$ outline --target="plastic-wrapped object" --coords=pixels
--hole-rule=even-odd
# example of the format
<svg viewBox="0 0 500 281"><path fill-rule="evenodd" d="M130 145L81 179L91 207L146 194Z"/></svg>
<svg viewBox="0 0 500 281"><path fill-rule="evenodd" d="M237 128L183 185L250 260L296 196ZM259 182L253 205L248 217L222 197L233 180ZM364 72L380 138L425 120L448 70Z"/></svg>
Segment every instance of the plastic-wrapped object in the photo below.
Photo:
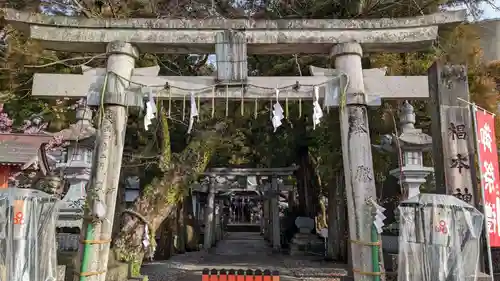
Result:
<svg viewBox="0 0 500 281"><path fill-rule="evenodd" d="M400 215L400 225L398 271L398 281L453 281L476 280L479 262L480 237L483 227L483 216L476 208L453 196L433 194L421 194L402 202L399 207Z"/></svg>
<svg viewBox="0 0 500 281"><path fill-rule="evenodd" d="M57 216L56 198L46 193L36 190L30 189L8 188L0 190L0 281L55 281L57 277L57 260L56 253L57 249L55 232Z"/></svg>

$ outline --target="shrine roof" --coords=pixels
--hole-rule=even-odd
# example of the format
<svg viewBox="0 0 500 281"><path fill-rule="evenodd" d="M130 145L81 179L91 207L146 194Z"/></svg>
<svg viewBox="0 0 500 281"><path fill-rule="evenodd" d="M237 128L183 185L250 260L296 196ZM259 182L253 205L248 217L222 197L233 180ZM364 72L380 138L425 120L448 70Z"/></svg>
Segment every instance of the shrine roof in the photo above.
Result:
<svg viewBox="0 0 500 281"><path fill-rule="evenodd" d="M360 42L365 52L404 52L429 48L438 36L439 27L462 23L466 18L465 11L453 11L408 18L354 19L292 19L270 20L238 19L173 19L141 18L119 19L90 19L79 17L51 16L8 9L5 9L5 19L16 28L26 33L33 39L40 41L44 48L63 51L105 53L108 42L117 41L129 42L137 46L141 52L158 53L180 53L184 54L201 53L215 53L215 34L225 31L234 30L244 32L249 54L295 54L299 53L320 54L329 54L334 44L350 42Z"/></svg>
<svg viewBox="0 0 500 281"><path fill-rule="evenodd" d="M5 134L0 134L0 164L7 165L22 165L30 160L37 155L40 145L47 142L53 138L49 135L43 134L7 134L3 133Z"/></svg>

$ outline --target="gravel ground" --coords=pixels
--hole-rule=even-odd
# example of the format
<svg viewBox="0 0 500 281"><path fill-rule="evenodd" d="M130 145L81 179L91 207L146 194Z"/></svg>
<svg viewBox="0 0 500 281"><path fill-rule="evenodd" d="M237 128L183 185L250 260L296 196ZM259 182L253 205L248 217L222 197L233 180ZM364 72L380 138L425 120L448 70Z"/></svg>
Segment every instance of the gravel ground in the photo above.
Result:
<svg viewBox="0 0 500 281"><path fill-rule="evenodd" d="M192 270L201 262L202 262L207 253L206 251L200 251L196 252L190 252L180 255L175 256L168 260L164 261L155 261L146 263L142 265L141 272L142 275L147 275L150 281L176 281L181 279Z"/></svg>
<svg viewBox="0 0 500 281"><path fill-rule="evenodd" d="M345 269L345 265L338 265L331 262L324 261L322 258L312 257L289 257L284 260L284 265L292 272L293 276L302 281L341 281L348 280L346 276L348 272Z"/></svg>

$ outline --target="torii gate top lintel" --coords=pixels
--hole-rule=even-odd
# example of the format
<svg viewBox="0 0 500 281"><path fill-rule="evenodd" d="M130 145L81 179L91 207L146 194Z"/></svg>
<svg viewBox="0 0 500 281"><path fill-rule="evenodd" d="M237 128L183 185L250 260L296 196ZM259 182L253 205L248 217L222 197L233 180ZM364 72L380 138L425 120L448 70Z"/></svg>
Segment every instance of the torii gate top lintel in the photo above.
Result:
<svg viewBox="0 0 500 281"><path fill-rule="evenodd" d="M113 41L128 42L138 47L141 52L160 53L215 53L216 34L228 30L235 30L244 32L249 54L295 54L299 53L320 54L329 54L333 45L340 43L358 42L363 46L364 52L379 52L383 51L402 52L414 51L428 48L437 37L439 26L462 23L466 19L465 11L453 11L409 18L356 20L348 19L321 20L315 19L252 20L248 19L229 20L211 19L147 19L143 18L125 19L89 19L76 17L51 16L5 9L5 19L17 28L29 34L31 38L39 41L47 49L64 51L105 53L107 44Z"/></svg>
<svg viewBox="0 0 500 281"><path fill-rule="evenodd" d="M204 175L209 176L227 176L231 175L240 176L285 176L292 175L300 166L295 165L290 167L276 168L212 168L203 173Z"/></svg>

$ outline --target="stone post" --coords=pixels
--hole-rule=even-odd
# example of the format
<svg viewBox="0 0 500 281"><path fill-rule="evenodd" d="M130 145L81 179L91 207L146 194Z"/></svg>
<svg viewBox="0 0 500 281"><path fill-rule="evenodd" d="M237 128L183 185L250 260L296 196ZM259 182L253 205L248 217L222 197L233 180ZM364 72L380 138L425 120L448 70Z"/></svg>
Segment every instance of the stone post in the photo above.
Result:
<svg viewBox="0 0 500 281"><path fill-rule="evenodd" d="M210 183L208 187L208 192L206 205L205 212L205 218L204 239L204 248L207 249L211 248L212 244L213 221L214 221L215 198L215 178L211 177L213 178L210 178Z"/></svg>
<svg viewBox="0 0 500 281"><path fill-rule="evenodd" d="M273 250L279 251L281 246L281 232L279 212L279 193L278 178L275 176L272 177L271 186L272 190L271 191L271 202L272 208L271 206L272 215L271 213L272 221L272 240Z"/></svg>
<svg viewBox="0 0 500 281"><path fill-rule="evenodd" d="M260 222L259 220L260 228L260 232L264 237L265 231L265 225L264 212L265 198L263 201L261 198L260 211L259 209L260 215Z"/></svg>
<svg viewBox="0 0 500 281"><path fill-rule="evenodd" d="M344 98L340 102L340 113L342 144L343 164L345 176L346 192L349 216L349 230L350 240L358 241L362 244L351 243L351 258L354 276L354 280L370 280L372 276L362 275L357 272L373 272L371 246L361 245L372 241L370 236L372 224L371 208L367 203L368 197L376 198L376 195L368 121L366 100L361 62L362 52L361 44L355 43L344 43L334 46L331 54L335 59L335 68L347 74L349 81Z"/></svg>
<svg viewBox="0 0 500 281"><path fill-rule="evenodd" d="M216 216L217 204L217 200L215 200L214 203L214 208L212 209L213 219L211 223L211 235L210 233L211 241L211 246L215 246L216 242L216 226L217 228L216 221Z"/></svg>
<svg viewBox="0 0 500 281"><path fill-rule="evenodd" d="M216 242L220 241L221 239L221 235L222 219L222 215L221 217L222 211L222 201L220 200L218 200L216 207L215 220L216 224L215 233Z"/></svg>
<svg viewBox="0 0 500 281"><path fill-rule="evenodd" d="M108 44L107 51L109 56L107 62L107 76L104 94L101 98L103 110L102 122L97 138L92 176L89 194L91 205L89 215L100 219L87 222L93 226L94 237L86 237L85 240L94 240L109 241L109 243L92 245L89 260L93 261L88 268L82 270L88 272L101 272L103 273L87 277L87 281L105 281L106 276L112 231L121 169L125 134L127 122L127 107L129 98L126 91L129 86L129 81L135 64L135 60L138 56L138 50L129 43L116 41ZM90 225L86 223L82 230L83 234Z"/></svg>
<svg viewBox="0 0 500 281"><path fill-rule="evenodd" d="M265 240L269 241L270 240L270 236L269 221L270 220L269 215L270 211L269 196L269 192L266 187L266 189L264 192L263 212L264 228L264 230L263 231Z"/></svg>
<svg viewBox="0 0 500 281"><path fill-rule="evenodd" d="M212 231L211 235L212 239L212 246L215 246L218 240L217 234L218 232L218 228L217 230L219 223L218 224L219 212L219 204L218 200L216 200L214 205L213 212L213 218L214 218L212 222Z"/></svg>
<svg viewBox="0 0 500 281"><path fill-rule="evenodd" d="M467 77L467 69L465 65L450 65L437 60L428 70L428 79L430 98L429 106L432 119L433 154L435 169L436 193L452 194L472 205L477 206L480 200L477 187L475 163L475 145L473 123L469 105L458 99L469 101L469 93Z"/></svg>
<svg viewBox="0 0 500 281"><path fill-rule="evenodd" d="M219 214L220 212L219 218L220 216L219 223L220 223L219 230L219 240L222 240L224 237L224 232L225 222L226 216L224 212L225 208L225 199L223 199L220 201L220 205Z"/></svg>
<svg viewBox="0 0 500 281"><path fill-rule="evenodd" d="M199 225L203 224L200 222L204 221L205 218L204 211L201 204L200 197L201 197L199 193L197 193L196 196L196 217L197 221L196 221Z"/></svg>

